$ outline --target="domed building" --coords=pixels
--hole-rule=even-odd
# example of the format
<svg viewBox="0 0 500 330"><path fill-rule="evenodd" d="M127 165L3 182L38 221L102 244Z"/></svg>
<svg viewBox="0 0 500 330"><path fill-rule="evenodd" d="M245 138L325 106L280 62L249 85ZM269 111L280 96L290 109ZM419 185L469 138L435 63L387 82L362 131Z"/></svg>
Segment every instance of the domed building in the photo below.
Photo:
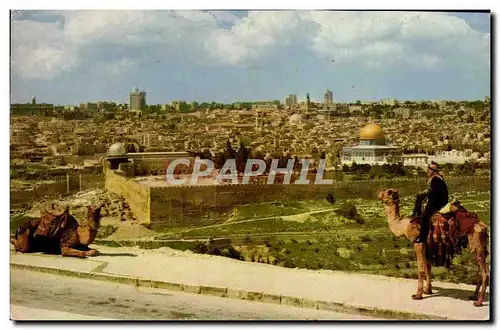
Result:
<svg viewBox="0 0 500 330"><path fill-rule="evenodd" d="M111 145L108 150L106 158L107 162L107 169L112 170L118 170L124 172L128 172L128 175L133 176L141 176L156 175L160 173L164 173L169 163L178 158L184 158L192 161L195 159L187 152L127 152L127 144L118 142ZM129 142L128 146L134 145L134 150L139 150L139 144ZM190 170L190 168L183 168L184 172ZM136 171L137 167L141 169L141 171Z"/></svg>
<svg viewBox="0 0 500 330"><path fill-rule="evenodd" d="M344 147L342 151L342 165L351 165L352 163L361 164L378 165L403 163L402 152L402 148L387 144L384 132L380 126L374 123L370 123L360 130L359 144L351 147Z"/></svg>
<svg viewBox="0 0 500 330"><path fill-rule="evenodd" d="M300 114L292 114L289 119L289 123L291 126L300 125L303 121L303 116Z"/></svg>
<svg viewBox="0 0 500 330"><path fill-rule="evenodd" d="M119 142L112 144L108 150L107 155L110 156L116 157L117 156L123 156L127 154L127 151L125 145L122 143Z"/></svg>

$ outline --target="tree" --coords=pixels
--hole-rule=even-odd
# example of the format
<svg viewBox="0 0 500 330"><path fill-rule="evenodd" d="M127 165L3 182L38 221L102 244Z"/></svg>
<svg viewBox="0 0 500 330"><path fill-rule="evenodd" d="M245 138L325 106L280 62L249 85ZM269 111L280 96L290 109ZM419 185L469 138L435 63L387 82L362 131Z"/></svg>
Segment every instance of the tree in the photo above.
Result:
<svg viewBox="0 0 500 330"><path fill-rule="evenodd" d="M473 163L468 161L468 162L459 165L457 170L457 174L461 175L470 176L474 175L476 170L474 165Z"/></svg>
<svg viewBox="0 0 500 330"><path fill-rule="evenodd" d="M226 144L226 147L224 151L224 156L226 160L229 159L235 159L236 153L234 149L233 149L231 144L229 140L228 140Z"/></svg>
<svg viewBox="0 0 500 330"><path fill-rule="evenodd" d="M372 179L382 177L384 176L384 171L383 167L378 165L373 165L375 166L372 166L369 172L369 177Z"/></svg>
<svg viewBox="0 0 500 330"><path fill-rule="evenodd" d="M190 112L191 108L190 104L189 106L185 101L180 101L179 104L179 112L184 113Z"/></svg>
<svg viewBox="0 0 500 330"><path fill-rule="evenodd" d="M351 166L349 168L349 172L355 173L356 171L357 173L358 165L356 162L352 162Z"/></svg>
<svg viewBox="0 0 500 330"><path fill-rule="evenodd" d="M138 152L138 151L135 146L134 143L133 143L129 142L131 143L126 143L126 147L127 153L133 153Z"/></svg>
<svg viewBox="0 0 500 330"><path fill-rule="evenodd" d="M208 160L212 160L212 156L209 150L205 148L202 152L200 156L200 158Z"/></svg>
<svg viewBox="0 0 500 330"><path fill-rule="evenodd" d="M295 155L294 160L294 167L293 165L294 171L298 171L302 168L302 164L301 164L297 155Z"/></svg>
<svg viewBox="0 0 500 330"><path fill-rule="evenodd" d="M248 150L243 143L244 142L240 142L240 145L238 150L236 153L236 163L237 171L241 173L243 173L245 169L246 163L249 157L249 152Z"/></svg>
<svg viewBox="0 0 500 330"><path fill-rule="evenodd" d="M198 110L199 106L199 103L197 101L193 101L191 105L191 110L194 111Z"/></svg>
<svg viewBox="0 0 500 330"><path fill-rule="evenodd" d="M214 158L213 160L214 162L214 166L215 168L220 170L224 165L226 161L226 159L224 153L217 153Z"/></svg>

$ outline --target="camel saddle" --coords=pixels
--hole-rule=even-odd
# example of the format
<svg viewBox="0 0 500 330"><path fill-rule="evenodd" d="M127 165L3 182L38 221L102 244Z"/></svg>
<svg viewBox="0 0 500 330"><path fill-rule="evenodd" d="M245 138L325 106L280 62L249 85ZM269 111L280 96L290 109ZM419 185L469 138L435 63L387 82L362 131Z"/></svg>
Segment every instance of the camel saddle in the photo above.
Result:
<svg viewBox="0 0 500 330"><path fill-rule="evenodd" d="M480 223L480 219L476 213L468 211L457 201L453 201L439 211L433 214L430 220L430 226L429 235L427 240L428 246L427 253L427 257L431 259L435 266L444 266L450 268L452 259L455 255L460 253L467 245L467 233L474 224ZM421 217L414 217L411 222L421 223Z"/></svg>
<svg viewBox="0 0 500 330"><path fill-rule="evenodd" d="M58 213L54 208L51 210L45 210L42 214L39 224L34 234L34 238L56 238L61 230L65 228L68 222L69 216L69 208L66 208L62 213Z"/></svg>

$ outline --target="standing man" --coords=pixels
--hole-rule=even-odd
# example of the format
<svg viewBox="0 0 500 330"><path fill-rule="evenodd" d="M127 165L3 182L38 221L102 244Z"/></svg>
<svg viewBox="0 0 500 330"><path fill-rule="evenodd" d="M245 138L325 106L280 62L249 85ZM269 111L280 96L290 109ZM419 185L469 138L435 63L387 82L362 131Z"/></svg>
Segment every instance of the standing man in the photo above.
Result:
<svg viewBox="0 0 500 330"><path fill-rule="evenodd" d="M424 192L417 194L415 206L413 212L413 216L421 216L422 218L420 234L414 242L415 243L422 243L426 242L429 230L430 220L431 216L445 206L448 202L448 188L443 177L439 172L439 168L438 164L432 161L428 168L427 174L429 178L428 182L429 186ZM422 202L427 198L427 203L422 214Z"/></svg>

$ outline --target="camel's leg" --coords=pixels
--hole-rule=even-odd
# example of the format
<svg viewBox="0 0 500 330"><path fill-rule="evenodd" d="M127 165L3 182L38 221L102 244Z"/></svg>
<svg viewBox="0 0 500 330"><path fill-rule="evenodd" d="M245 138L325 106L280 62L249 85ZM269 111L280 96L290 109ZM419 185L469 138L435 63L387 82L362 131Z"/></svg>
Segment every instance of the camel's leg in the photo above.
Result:
<svg viewBox="0 0 500 330"><path fill-rule="evenodd" d="M476 285L475 292L467 298L470 300L474 300L475 302L478 298L479 291L481 287L481 285L482 279L480 274L480 270L478 268L478 272L476 278Z"/></svg>
<svg viewBox="0 0 500 330"><path fill-rule="evenodd" d="M481 287L477 301L474 302L474 306L479 307L483 305L484 298L486 293L486 289L489 281L489 271L486 262L486 254L487 250L486 241L486 232L481 232L476 235L476 241L480 245L476 251L476 259L478 263L481 277Z"/></svg>
<svg viewBox="0 0 500 330"><path fill-rule="evenodd" d="M474 294L470 295L467 299L472 300L477 301L479 292L481 285L482 280L481 276L480 271L479 261L477 257L477 254L473 252L477 263L478 269L478 271L476 277L476 288ZM473 251L478 251L476 250L480 247L476 245L476 241L474 239L474 235L472 234L468 234L467 236L469 244L469 248Z"/></svg>
<svg viewBox="0 0 500 330"><path fill-rule="evenodd" d="M23 233L18 235L17 239L11 237L11 243L14 244L16 251L18 251L24 253L28 253L30 248L29 243L29 239L30 229L25 230Z"/></svg>
<svg viewBox="0 0 500 330"><path fill-rule="evenodd" d="M477 301L474 302L474 306L479 307L483 305L484 298L486 293L486 289L488 284L489 278L489 274L485 260L484 259L480 261L479 260L480 265L481 281L481 288Z"/></svg>
<svg viewBox="0 0 500 330"><path fill-rule="evenodd" d="M414 244L414 246L416 254L418 269L418 284L417 293L413 295L412 294L412 299L417 300L418 300L422 299L424 278L426 275L426 269L425 252L425 248L423 243L416 243L418 244Z"/></svg>
<svg viewBox="0 0 500 330"><path fill-rule="evenodd" d="M432 266L430 261L426 260L426 285L424 291L425 294L432 294L432 284L431 286L432 278Z"/></svg>
<svg viewBox="0 0 500 330"><path fill-rule="evenodd" d="M83 258L87 257L87 252L85 251L81 251L73 248L67 247L62 247L61 250L61 254L62 256L75 257Z"/></svg>
<svg viewBox="0 0 500 330"><path fill-rule="evenodd" d="M10 243L14 245L15 246L17 246L17 241L15 237L15 234L11 234L10 237Z"/></svg>

